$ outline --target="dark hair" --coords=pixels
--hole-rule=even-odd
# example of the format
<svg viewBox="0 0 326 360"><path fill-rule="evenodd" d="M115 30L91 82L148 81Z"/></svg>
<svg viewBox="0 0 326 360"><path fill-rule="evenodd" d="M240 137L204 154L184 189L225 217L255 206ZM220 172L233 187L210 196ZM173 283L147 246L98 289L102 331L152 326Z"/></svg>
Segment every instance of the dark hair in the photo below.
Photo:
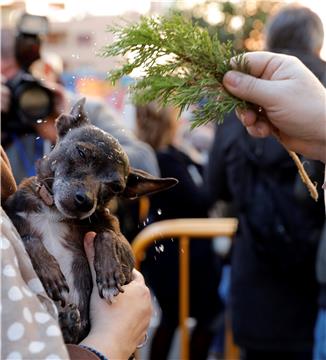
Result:
<svg viewBox="0 0 326 360"><path fill-rule="evenodd" d="M322 22L316 13L305 7L298 5L292 5L284 8L271 18L266 27L266 44L267 50L276 52L282 50L294 50L316 54L318 54L323 44L324 34Z"/></svg>

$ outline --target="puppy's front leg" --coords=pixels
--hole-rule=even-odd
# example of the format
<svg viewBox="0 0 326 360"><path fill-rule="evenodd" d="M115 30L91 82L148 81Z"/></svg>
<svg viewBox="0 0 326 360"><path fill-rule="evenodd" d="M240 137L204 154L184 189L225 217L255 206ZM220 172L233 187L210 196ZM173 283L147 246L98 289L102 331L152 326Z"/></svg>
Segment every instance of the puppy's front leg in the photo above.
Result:
<svg viewBox="0 0 326 360"><path fill-rule="evenodd" d="M59 265L56 260L47 250L39 237L30 235L21 236L26 249L30 257L35 271L42 283L49 297L56 301L60 301L62 306L65 306L66 301L64 294L69 292L69 288L67 284L66 280L60 269Z"/></svg>
<svg viewBox="0 0 326 360"><path fill-rule="evenodd" d="M96 274L96 279L100 296L106 299L110 302L112 302L114 296L118 295L119 292L123 292L122 285L129 283L131 280L131 274L134 267L134 259L130 245L121 233L117 233L112 230L107 230L95 236L94 243L95 256L94 259L94 266Z"/></svg>

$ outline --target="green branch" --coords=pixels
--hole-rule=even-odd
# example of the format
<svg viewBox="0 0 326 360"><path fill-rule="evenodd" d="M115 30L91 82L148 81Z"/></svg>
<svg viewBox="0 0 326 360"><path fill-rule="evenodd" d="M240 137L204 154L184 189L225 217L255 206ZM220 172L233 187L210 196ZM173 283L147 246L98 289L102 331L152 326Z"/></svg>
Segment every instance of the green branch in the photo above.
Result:
<svg viewBox="0 0 326 360"><path fill-rule="evenodd" d="M243 56L235 53L230 42L221 43L216 36L210 36L207 30L193 24L178 13L172 13L166 17L142 17L139 23L123 27L109 27L108 31L112 32L117 39L114 43L103 48L101 55L107 57L123 56L132 53L133 58L123 64L121 68L109 72L108 77L113 84L123 76L131 74L133 70L141 68L145 75L131 86L132 100L137 104L145 104L152 101L157 101L161 106L172 105L180 108L180 113L192 105L204 104L196 108L192 125L194 127L213 121L222 122L226 113L232 112L237 106L245 107L246 103L227 92L222 83L224 74L231 69L230 59L236 55L237 67L242 71L248 72L248 64L243 61Z"/></svg>

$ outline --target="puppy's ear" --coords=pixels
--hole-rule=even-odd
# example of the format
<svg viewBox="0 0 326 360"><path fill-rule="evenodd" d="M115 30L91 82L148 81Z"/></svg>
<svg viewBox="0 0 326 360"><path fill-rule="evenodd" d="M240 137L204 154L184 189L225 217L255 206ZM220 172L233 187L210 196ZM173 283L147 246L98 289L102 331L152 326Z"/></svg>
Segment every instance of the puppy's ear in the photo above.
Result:
<svg viewBox="0 0 326 360"><path fill-rule="evenodd" d="M57 131L59 138L60 138L66 135L66 134L70 129L80 127L85 125L90 124L90 122L88 118L84 109L84 105L86 100L85 98L82 98L73 106L71 110L69 115L65 114L60 115L58 119L56 121L56 125Z"/></svg>
<svg viewBox="0 0 326 360"><path fill-rule="evenodd" d="M178 183L178 180L174 178L161 178L153 176L146 172L138 169L131 168L127 181L126 187L121 196L130 199L134 199L143 195L148 195L164 190L168 189L174 186Z"/></svg>

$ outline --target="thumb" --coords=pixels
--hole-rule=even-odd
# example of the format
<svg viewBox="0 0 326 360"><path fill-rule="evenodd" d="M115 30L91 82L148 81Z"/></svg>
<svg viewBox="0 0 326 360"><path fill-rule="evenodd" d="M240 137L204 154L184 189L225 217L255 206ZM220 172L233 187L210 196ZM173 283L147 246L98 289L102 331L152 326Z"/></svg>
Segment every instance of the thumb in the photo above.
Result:
<svg viewBox="0 0 326 360"><path fill-rule="evenodd" d="M94 247L94 241L96 234L95 232L87 232L84 238L84 247L85 251L88 261L92 275L93 284L97 283L96 282L96 276L94 266L94 258L95 254Z"/></svg>
<svg viewBox="0 0 326 360"><path fill-rule="evenodd" d="M237 71L232 70L227 72L224 76L223 80L223 84L228 91L235 96L239 98L261 106L265 108L265 107L269 105L273 96L273 85L270 80L266 80L260 79L250 75L242 73Z"/></svg>

